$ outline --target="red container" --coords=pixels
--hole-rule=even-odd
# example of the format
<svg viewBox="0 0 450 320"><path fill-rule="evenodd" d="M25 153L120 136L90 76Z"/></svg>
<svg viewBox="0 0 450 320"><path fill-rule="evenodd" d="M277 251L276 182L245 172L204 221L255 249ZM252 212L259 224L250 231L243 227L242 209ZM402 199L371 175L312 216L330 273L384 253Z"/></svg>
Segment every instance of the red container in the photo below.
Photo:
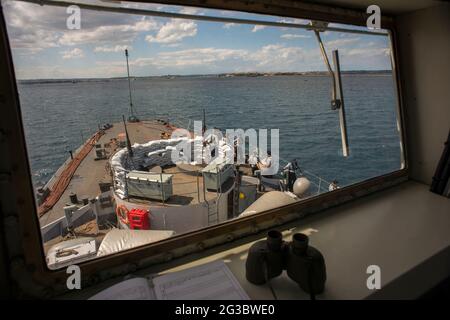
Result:
<svg viewBox="0 0 450 320"><path fill-rule="evenodd" d="M130 229L147 230L151 229L150 228L150 224L149 211L141 209L131 209L128 213L128 221Z"/></svg>

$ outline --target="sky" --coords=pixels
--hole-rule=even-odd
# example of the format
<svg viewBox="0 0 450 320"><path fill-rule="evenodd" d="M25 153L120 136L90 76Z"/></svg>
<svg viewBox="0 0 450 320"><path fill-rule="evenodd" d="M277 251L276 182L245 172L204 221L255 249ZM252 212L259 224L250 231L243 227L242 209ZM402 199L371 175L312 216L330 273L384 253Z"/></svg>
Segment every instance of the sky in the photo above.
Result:
<svg viewBox="0 0 450 320"><path fill-rule="evenodd" d="M142 76L208 74L235 72L297 72L326 70L313 32L302 29L187 20L102 12L81 9L81 28L77 30L68 30L66 21L69 16L65 8L44 6L17 1L2 0L17 79L105 78L126 76L125 49L129 50L130 72L132 76ZM391 70L389 43L388 37L327 31L320 34L330 58L332 49L339 49L341 70ZM203 15L306 24L310 21L305 20L199 8L150 4L128 4L121 2L121 6Z"/></svg>

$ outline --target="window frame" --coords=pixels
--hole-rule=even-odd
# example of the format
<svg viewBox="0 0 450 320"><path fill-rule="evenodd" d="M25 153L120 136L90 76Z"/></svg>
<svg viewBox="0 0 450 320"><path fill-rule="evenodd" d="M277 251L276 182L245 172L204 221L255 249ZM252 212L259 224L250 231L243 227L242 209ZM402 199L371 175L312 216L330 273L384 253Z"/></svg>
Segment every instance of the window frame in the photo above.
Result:
<svg viewBox="0 0 450 320"><path fill-rule="evenodd" d="M47 266L41 236L27 152L19 100L9 41L2 9L0 15L0 55L3 62L0 66L0 105L3 115L0 119L0 149L5 157L0 157L0 207L2 218L2 235L6 244L11 277L17 282L21 291L33 296L50 297L66 291L66 269L51 270ZM382 27L390 32L392 69L397 97L397 115L404 162L404 167L393 172L341 188L331 193L325 193L303 201L263 212L258 214L229 221L183 234L158 242L81 263L83 286L88 286L112 277L129 273L152 264L168 261L175 258L266 230L343 203L347 202L400 183L408 179L408 161L406 145L406 134L400 74L398 67L397 35L393 18L382 17ZM148 2L181 5L275 15L291 18L311 19L364 26L367 16L364 12L288 1L276 6L264 3L268 1L250 2L243 0L216 0L205 2L201 0L181 1L160 1L147 1Z"/></svg>

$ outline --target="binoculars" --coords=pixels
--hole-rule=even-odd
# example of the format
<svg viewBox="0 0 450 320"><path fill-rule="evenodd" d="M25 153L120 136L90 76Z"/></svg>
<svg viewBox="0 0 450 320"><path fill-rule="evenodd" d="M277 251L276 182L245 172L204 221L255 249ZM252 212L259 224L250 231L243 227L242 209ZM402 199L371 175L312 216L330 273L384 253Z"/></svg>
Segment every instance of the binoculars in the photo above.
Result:
<svg viewBox="0 0 450 320"><path fill-rule="evenodd" d="M292 242L287 242L283 241L281 232L274 230L268 232L266 240L258 241L250 247L246 263L246 277L249 282L257 285L261 285L278 276L286 269L287 275L301 287L306 292L312 296L322 293L324 289L326 278L326 270L324 258L320 251L309 245L309 237L301 233L294 234L292 238Z"/></svg>

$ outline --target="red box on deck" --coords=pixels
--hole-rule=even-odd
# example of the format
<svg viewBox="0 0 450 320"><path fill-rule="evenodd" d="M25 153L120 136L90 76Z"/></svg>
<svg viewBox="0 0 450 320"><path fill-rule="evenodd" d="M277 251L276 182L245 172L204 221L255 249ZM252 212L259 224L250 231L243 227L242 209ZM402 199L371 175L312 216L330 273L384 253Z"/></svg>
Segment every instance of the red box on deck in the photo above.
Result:
<svg viewBox="0 0 450 320"><path fill-rule="evenodd" d="M151 229L150 228L150 224L149 211L141 209L131 209L128 213L128 220L130 229L147 230Z"/></svg>

